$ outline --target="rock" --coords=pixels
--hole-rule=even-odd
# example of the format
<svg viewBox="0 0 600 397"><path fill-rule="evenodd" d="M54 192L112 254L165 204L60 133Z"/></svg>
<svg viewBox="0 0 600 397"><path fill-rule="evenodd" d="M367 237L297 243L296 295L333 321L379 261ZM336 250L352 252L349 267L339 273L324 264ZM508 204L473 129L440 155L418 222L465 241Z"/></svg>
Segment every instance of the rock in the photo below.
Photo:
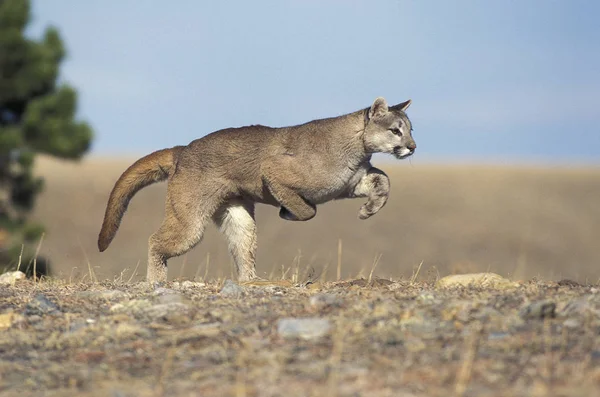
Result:
<svg viewBox="0 0 600 397"><path fill-rule="evenodd" d="M147 300L140 299L118 304L112 306L110 310L115 313L124 313L132 315L137 318L147 318L152 320L163 319L167 318L176 314L183 315L188 315L192 308L188 305L180 302L174 302L154 304Z"/></svg>
<svg viewBox="0 0 600 397"><path fill-rule="evenodd" d="M206 284L203 282L195 282L188 280L182 281L179 287L181 289L189 289L205 287Z"/></svg>
<svg viewBox="0 0 600 397"><path fill-rule="evenodd" d="M189 300L182 294L175 290L161 287L153 291L153 295L157 296L156 300L158 304L183 303L189 303Z"/></svg>
<svg viewBox="0 0 600 397"><path fill-rule="evenodd" d="M147 338L151 337L151 332L147 329L143 327L136 324L123 322L125 323L120 323L114 328L113 333L114 337L118 340L135 339L140 338Z"/></svg>
<svg viewBox="0 0 600 397"><path fill-rule="evenodd" d="M118 290L91 290L87 291L78 292L77 296L84 298L98 299L109 300L116 300L123 299L128 297L128 293Z"/></svg>
<svg viewBox="0 0 600 397"><path fill-rule="evenodd" d="M325 318L318 318L315 317L311 318L283 318L278 321L278 334L285 338L299 338L307 340L320 338L328 334L331 328L331 324L329 320Z"/></svg>
<svg viewBox="0 0 600 397"><path fill-rule="evenodd" d="M487 339L490 341L499 340L503 340L510 337L511 336L509 333L500 331L498 332L493 332L489 333Z"/></svg>
<svg viewBox="0 0 600 397"><path fill-rule="evenodd" d="M241 298L245 293L245 289L240 286L232 281L232 280L227 279L229 280L225 280L224 284L220 292L221 295L225 297L236 298Z"/></svg>
<svg viewBox="0 0 600 397"><path fill-rule="evenodd" d="M153 295L158 296L174 294L180 294L176 290L163 287L158 287L153 291Z"/></svg>
<svg viewBox="0 0 600 397"><path fill-rule="evenodd" d="M579 298L572 300L568 301L562 308L557 309L557 312L562 316L568 317L571 316L585 316L589 315L597 318L600 314L598 310L594 306L590 300L585 298Z"/></svg>
<svg viewBox="0 0 600 397"><path fill-rule="evenodd" d="M153 305L145 310L145 314L154 319L171 318L171 317L175 318L175 314L184 315L188 314L191 310L190 306L182 303L176 302L171 302L173 303L168 303Z"/></svg>
<svg viewBox="0 0 600 397"><path fill-rule="evenodd" d="M369 280L362 278L349 281L348 284L349 286L368 287L372 287L376 288L381 287L385 287L390 285L393 284L393 281L385 279L381 279L376 277Z"/></svg>
<svg viewBox="0 0 600 397"><path fill-rule="evenodd" d="M420 302L427 303L432 303L436 301L436 297L433 293L429 292L425 291L427 292L421 292L415 299Z"/></svg>
<svg viewBox="0 0 600 397"><path fill-rule="evenodd" d="M576 281L568 279L562 279L557 282L557 284L560 286L573 287L583 287L583 284L580 283Z"/></svg>
<svg viewBox="0 0 600 397"><path fill-rule="evenodd" d="M554 318L555 316L556 305L553 301L544 300L542 301L537 301L526 305L520 310L519 314L521 318L526 319L537 319Z"/></svg>
<svg viewBox="0 0 600 397"><path fill-rule="evenodd" d="M9 285L13 285L17 282L25 279L26 277L25 273L24 273L20 271L10 271L12 272L8 272L1 274L0 275L0 284Z"/></svg>
<svg viewBox="0 0 600 397"><path fill-rule="evenodd" d="M25 315L29 316L34 315L38 315L42 316L48 314L54 314L59 312L60 308L56 304L51 301L42 293L38 293L26 306L24 311Z"/></svg>
<svg viewBox="0 0 600 397"><path fill-rule="evenodd" d="M310 297L309 302L310 306L320 309L330 306L338 305L340 301L336 295L328 293L320 293Z"/></svg>
<svg viewBox="0 0 600 397"><path fill-rule="evenodd" d="M582 322L577 319L573 318L569 318L571 319L568 319L563 322L563 326L570 329L577 329L582 327Z"/></svg>
<svg viewBox="0 0 600 397"><path fill-rule="evenodd" d="M16 313L12 312L10 312L6 313L0 314L0 331L3 331L9 328L14 324L19 322L23 320L22 316Z"/></svg>
<svg viewBox="0 0 600 397"><path fill-rule="evenodd" d="M321 282L317 281L310 281L305 284L305 288L309 289L310 290L318 290L323 288L323 286Z"/></svg>
<svg viewBox="0 0 600 397"><path fill-rule="evenodd" d="M136 299L125 302L113 305L110 309L111 312L120 313L127 313L134 314L143 312L153 304L149 301L144 299Z"/></svg>
<svg viewBox="0 0 600 397"><path fill-rule="evenodd" d="M252 280L240 283L240 285L245 286L270 287L293 287L293 285L291 281L287 280L264 280L258 279L256 280Z"/></svg>
<svg viewBox="0 0 600 397"><path fill-rule="evenodd" d="M190 301L187 297L182 294L178 293L174 293L176 294L169 294L161 295L156 299L157 303L162 304L178 303L185 304L189 303Z"/></svg>
<svg viewBox="0 0 600 397"><path fill-rule="evenodd" d="M474 287L505 290L506 289L517 288L519 284L511 281L497 274L488 272L484 273L475 273L450 275L442 278L437 281L435 285L436 288Z"/></svg>
<svg viewBox="0 0 600 397"><path fill-rule="evenodd" d="M403 343L406 348L409 352L418 353L426 349L426 345L424 341L421 339L416 337L410 336L403 341Z"/></svg>

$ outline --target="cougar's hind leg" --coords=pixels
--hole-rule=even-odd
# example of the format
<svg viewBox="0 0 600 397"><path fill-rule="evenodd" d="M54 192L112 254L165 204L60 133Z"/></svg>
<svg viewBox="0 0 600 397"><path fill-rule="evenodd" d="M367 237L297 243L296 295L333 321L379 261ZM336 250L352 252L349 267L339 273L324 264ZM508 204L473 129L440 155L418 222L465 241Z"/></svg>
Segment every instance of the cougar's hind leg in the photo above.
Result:
<svg viewBox="0 0 600 397"><path fill-rule="evenodd" d="M161 226L149 239L147 278L148 282L163 282L167 280L167 262L169 258L179 256L187 252L199 243L202 239L206 225L222 201L222 197L212 186L212 193L209 188L203 189L202 185L192 188L199 193L195 194L189 191L189 185L185 188L176 186L184 183L173 180L168 187L164 218Z"/></svg>
<svg viewBox="0 0 600 397"><path fill-rule="evenodd" d="M257 278L255 266L255 256L257 244L256 231L256 225L254 217L254 202L239 199L235 199L227 202L221 206L214 216L214 220L220 230L226 237L230 254L234 261L239 281L248 281Z"/></svg>

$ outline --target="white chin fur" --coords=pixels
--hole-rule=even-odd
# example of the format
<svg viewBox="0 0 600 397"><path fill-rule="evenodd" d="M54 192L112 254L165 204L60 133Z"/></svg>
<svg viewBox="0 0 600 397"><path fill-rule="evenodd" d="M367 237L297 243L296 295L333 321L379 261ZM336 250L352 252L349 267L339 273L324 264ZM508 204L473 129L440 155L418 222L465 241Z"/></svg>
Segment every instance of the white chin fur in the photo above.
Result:
<svg viewBox="0 0 600 397"><path fill-rule="evenodd" d="M401 157L402 156L405 156L411 153L411 151L410 150L406 148L402 148L400 152Z"/></svg>
<svg viewBox="0 0 600 397"><path fill-rule="evenodd" d="M401 148L400 151L396 152L397 157L401 159L405 158L411 155L413 153L407 148Z"/></svg>

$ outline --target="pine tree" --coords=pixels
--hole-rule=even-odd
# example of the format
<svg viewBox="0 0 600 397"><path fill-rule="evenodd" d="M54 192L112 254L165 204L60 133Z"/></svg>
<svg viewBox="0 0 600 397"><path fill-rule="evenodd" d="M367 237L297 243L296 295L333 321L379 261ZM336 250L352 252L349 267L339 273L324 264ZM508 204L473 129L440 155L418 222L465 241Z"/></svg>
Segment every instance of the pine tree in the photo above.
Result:
<svg viewBox="0 0 600 397"><path fill-rule="evenodd" d="M36 197L43 187L42 179L34 176L32 171L36 154L41 153L68 159L79 159L89 148L92 138L92 130L88 124L74 120L78 95L72 87L57 82L60 64L66 54L58 30L49 26L40 40L35 40L25 37L24 33L30 17L30 0L0 0L0 268L15 267L23 245L27 246L39 238L44 228L28 222L28 214L33 208ZM24 259L31 255L26 251Z"/></svg>

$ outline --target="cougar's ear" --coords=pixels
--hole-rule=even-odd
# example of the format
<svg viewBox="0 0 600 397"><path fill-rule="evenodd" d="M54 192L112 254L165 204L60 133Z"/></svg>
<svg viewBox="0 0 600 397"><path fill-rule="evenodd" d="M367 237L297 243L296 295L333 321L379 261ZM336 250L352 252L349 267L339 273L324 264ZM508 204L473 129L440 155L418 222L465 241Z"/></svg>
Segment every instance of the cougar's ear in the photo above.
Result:
<svg viewBox="0 0 600 397"><path fill-rule="evenodd" d="M369 111L369 119L376 117L380 117L384 115L388 112L388 105L386 101L383 97L378 97L374 102L371 107Z"/></svg>
<svg viewBox="0 0 600 397"><path fill-rule="evenodd" d="M408 100L393 107L398 109L404 111L411 105L412 101L411 99Z"/></svg>

